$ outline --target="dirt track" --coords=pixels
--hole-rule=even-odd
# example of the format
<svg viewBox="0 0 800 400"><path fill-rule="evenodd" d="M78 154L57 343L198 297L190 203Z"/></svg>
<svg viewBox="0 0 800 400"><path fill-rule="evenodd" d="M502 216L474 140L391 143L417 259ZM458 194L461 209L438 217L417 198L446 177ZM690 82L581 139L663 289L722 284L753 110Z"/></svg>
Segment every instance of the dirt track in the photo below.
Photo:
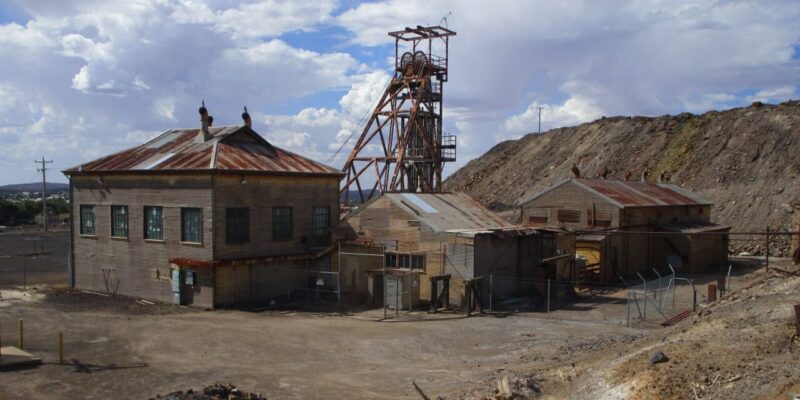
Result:
<svg viewBox="0 0 800 400"><path fill-rule="evenodd" d="M327 399L331 398L374 399L418 398L411 384L412 378L430 394L454 396L482 386L485 379L500 370L513 371L520 362L529 363L530 348L538 347L547 355L569 340L591 338L598 328L609 334L631 335L637 332L617 324L548 320L536 316L480 317L467 319L453 314L450 319L416 322L374 322L371 315L345 316L267 312L219 311L209 312L164 306L140 305L124 298L84 297L71 299L62 294L38 302L16 303L3 308L2 331L4 340L15 340L16 319L25 318L27 349L43 357L48 363L40 368L0 374L0 398L74 399L143 398L190 388L200 388L212 382L232 382L242 389L260 393L272 399ZM67 365L52 364L57 360L56 338L59 330L65 331Z"/></svg>

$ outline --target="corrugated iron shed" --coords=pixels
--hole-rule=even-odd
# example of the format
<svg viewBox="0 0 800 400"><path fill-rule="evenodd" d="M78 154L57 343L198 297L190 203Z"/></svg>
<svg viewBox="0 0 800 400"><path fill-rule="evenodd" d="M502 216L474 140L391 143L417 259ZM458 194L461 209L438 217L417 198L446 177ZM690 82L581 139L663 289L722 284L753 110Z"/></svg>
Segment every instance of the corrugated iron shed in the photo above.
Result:
<svg viewBox="0 0 800 400"><path fill-rule="evenodd" d="M206 170L210 171L260 173L290 174L342 175L341 171L272 145L246 125L209 128L210 138L204 141L199 129L175 129L167 131L144 144L67 169L63 172L68 175L75 174L101 172L145 172L149 171L170 172L195 171Z"/></svg>
<svg viewBox="0 0 800 400"><path fill-rule="evenodd" d="M556 188L568 183L573 183L599 195L621 208L632 207L673 206L704 205L712 205L712 203L696 194L673 184L618 180L569 178L520 202L520 204L525 204Z"/></svg>
<svg viewBox="0 0 800 400"><path fill-rule="evenodd" d="M474 230L483 231L497 229L511 228L515 226L504 220L465 194L461 193L388 193L383 195L397 205L416 217L420 222L438 232Z"/></svg>

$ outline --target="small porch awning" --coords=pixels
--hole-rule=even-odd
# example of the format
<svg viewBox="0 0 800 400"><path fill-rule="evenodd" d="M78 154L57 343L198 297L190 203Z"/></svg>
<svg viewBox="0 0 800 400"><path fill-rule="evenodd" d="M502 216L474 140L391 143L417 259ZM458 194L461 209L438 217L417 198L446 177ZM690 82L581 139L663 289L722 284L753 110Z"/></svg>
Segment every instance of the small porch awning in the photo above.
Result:
<svg viewBox="0 0 800 400"><path fill-rule="evenodd" d="M681 223L675 223L665 224L658 226L658 230L668 232L673 232L690 234L713 233L727 232L730 231L731 227L726 225L722 225L704 222L683 222Z"/></svg>

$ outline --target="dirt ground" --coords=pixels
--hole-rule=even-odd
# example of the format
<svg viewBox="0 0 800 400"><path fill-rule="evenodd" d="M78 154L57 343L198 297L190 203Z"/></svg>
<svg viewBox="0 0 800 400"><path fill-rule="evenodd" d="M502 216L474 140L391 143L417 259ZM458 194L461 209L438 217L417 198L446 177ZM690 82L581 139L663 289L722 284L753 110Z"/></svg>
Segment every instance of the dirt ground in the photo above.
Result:
<svg viewBox="0 0 800 400"><path fill-rule="evenodd" d="M161 304L145 304L125 297L105 296L42 287L27 291L8 289L0 290L0 328L3 344L16 344L18 319L25 320L25 349L43 358L46 364L27 370L0 372L0 399L146 399L181 390L200 389L216 382L232 383L244 391L255 392L272 399L418 399L412 380L431 398L493 398L497 381L505 377L534 384L541 398L694 398L693 388L700 398L768 398L792 390L791 385L800 383L797 344L789 341L792 327L791 305L800 299L800 277L743 268L734 278L729 296L707 308L701 296L699 313L671 328L660 328L658 316L626 326L626 307L620 301L581 305L545 313L497 314L466 318L459 314L416 314L381 322L382 311L346 314L279 311L212 311ZM65 365L58 364L57 335L61 330L65 338ZM648 359L657 349L665 352L671 361L651 366ZM696 277L699 290L715 277ZM679 299L688 298L685 286L679 288ZM679 301L677 308L691 305Z"/></svg>
<svg viewBox="0 0 800 400"><path fill-rule="evenodd" d="M542 362L517 367L524 372L511 376L513 380L536 379L543 398L629 399L795 399L800 393L800 340L793 336L796 332L793 305L800 303L800 272L785 259L770 263L788 272L756 270L751 272L719 301L702 304L688 319L668 328L643 330L632 336L604 335L587 339L577 338L559 346L555 356ZM486 380L484 390L471 393L470 398L491 397L499 376ZM650 359L659 350L670 359L665 363L651 364ZM637 323L633 326L643 327L646 323Z"/></svg>
<svg viewBox="0 0 800 400"><path fill-rule="evenodd" d="M441 314L437 320L376 322L373 314L346 315L281 312L207 311L163 305L143 305L124 298L48 291L43 299L16 300L2 309L1 326L3 341L16 341L16 321L25 319L25 349L44 358L46 364L36 369L0 373L0 399L75 399L146 398L188 388L201 388L212 382L231 382L241 389L260 393L272 399L324 399L343 397L355 399L376 399L418 398L411 383L412 379L428 393L452 396L475 387L487 376L502 370L513 370L518 362L527 358L531 347L541 347L545 355L571 340L589 340L599 328L610 335L635 335L637 331L618 324L551 320L530 316L486 316L467 318L454 314ZM57 365L57 333L64 331L67 365Z"/></svg>

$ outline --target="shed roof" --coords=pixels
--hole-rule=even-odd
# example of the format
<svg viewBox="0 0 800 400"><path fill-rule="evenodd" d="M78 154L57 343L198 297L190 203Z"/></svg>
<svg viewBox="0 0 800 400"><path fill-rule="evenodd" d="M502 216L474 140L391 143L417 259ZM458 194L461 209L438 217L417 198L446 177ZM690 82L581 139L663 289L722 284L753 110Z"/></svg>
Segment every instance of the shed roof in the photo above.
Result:
<svg viewBox="0 0 800 400"><path fill-rule="evenodd" d="M94 160L68 169L63 172L68 175L95 172L141 172L196 171L205 170L289 174L342 175L341 171L272 145L246 125L209 128L210 138L204 141L200 133L200 129L172 129L141 145Z"/></svg>
<svg viewBox="0 0 800 400"><path fill-rule="evenodd" d="M659 225L659 228L668 232L691 233L704 233L727 232L731 230L731 226L698 221L693 221L691 222L678 222Z"/></svg>
<svg viewBox="0 0 800 400"><path fill-rule="evenodd" d="M638 181L594 179L570 178L560 182L519 202L521 204L526 204L567 183L573 183L606 199L611 203L621 208L632 207L703 205L713 205L710 201L677 185L662 183L654 183Z"/></svg>
<svg viewBox="0 0 800 400"><path fill-rule="evenodd" d="M422 223L430 227L436 232L503 229L515 227L514 225L504 220L464 193L387 193L383 196L418 219Z"/></svg>

